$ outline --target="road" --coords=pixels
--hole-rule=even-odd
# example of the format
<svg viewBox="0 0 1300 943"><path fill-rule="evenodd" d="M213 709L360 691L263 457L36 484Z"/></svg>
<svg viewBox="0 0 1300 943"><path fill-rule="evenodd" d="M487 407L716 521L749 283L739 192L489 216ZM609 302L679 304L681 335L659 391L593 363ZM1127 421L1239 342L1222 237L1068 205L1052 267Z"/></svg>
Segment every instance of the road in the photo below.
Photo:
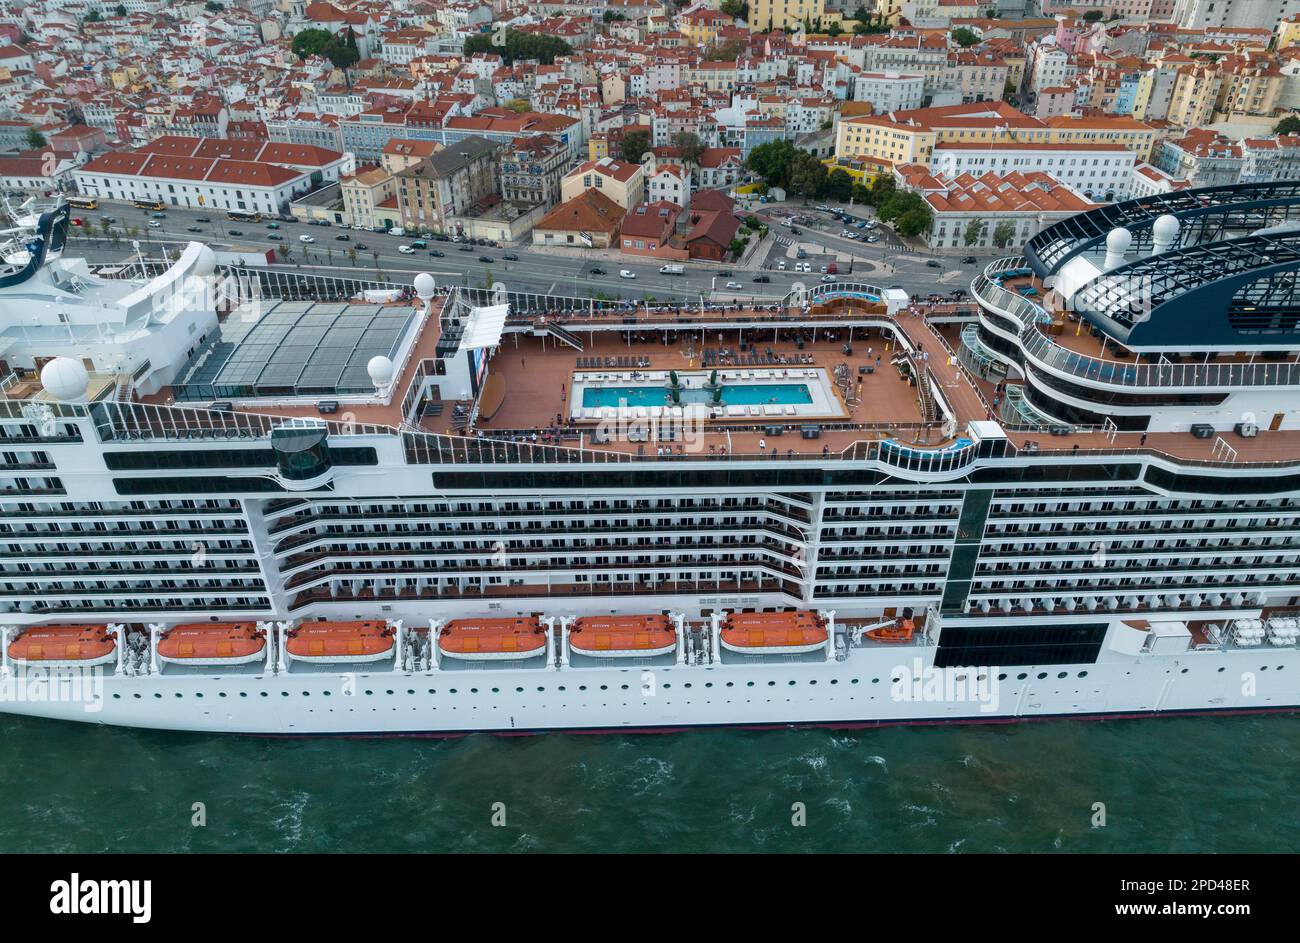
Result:
<svg viewBox="0 0 1300 943"><path fill-rule="evenodd" d="M397 250L413 238L280 221L276 230L263 223L232 222L219 212L169 207L158 228L149 228L150 213L127 205L103 202L99 210L72 212L87 225L71 228L71 250L93 261L119 261L132 253L129 226L146 257L158 257L166 250L173 253L192 239L220 249L286 250L278 262L372 277L378 271L401 278L401 273L427 271L441 282L481 287L500 281L513 290L532 290L543 294L617 299L778 301L798 282L811 287L821 279L821 266L836 260L841 277L883 286L897 285L919 296L968 286L976 267L941 258L938 268L926 266L927 256L901 253L897 244L866 245L839 237L840 223L795 204L763 206L756 214L771 224L772 233L744 268L730 264L687 263L681 277L659 273L660 262L606 250L533 248L527 245L502 249L476 246L465 252L453 243L431 242L428 247L444 253L443 257L430 257L426 249L409 256ZM778 217L790 213L809 214L818 221L793 237ZM813 271L809 274L795 274L796 251L802 246ZM116 220L109 228L118 240L103 236L99 220L106 217ZM632 271L636 278L619 278L620 270ZM515 262L501 258L507 252L519 257ZM759 275L771 279L767 284L753 281ZM316 240L310 244L300 241L304 235ZM593 267L605 270L603 275L592 274ZM740 283L740 288L727 288L727 282Z"/></svg>

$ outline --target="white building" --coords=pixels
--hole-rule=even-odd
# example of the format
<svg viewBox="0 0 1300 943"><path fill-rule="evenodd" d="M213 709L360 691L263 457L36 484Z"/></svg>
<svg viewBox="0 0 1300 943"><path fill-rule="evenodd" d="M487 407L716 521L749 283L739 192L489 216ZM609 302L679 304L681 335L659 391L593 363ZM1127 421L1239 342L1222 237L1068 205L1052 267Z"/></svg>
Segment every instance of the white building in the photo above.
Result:
<svg viewBox="0 0 1300 943"><path fill-rule="evenodd" d="M925 76L918 73L905 73L894 71L883 71L879 72L863 71L854 76L853 100L871 102L877 115L895 111L922 108L924 98Z"/></svg>
<svg viewBox="0 0 1300 943"><path fill-rule="evenodd" d="M652 203L662 201L671 202L685 209L690 203L691 183L690 176L681 166L673 164L664 164L656 167L655 172L647 178L647 202Z"/></svg>
<svg viewBox="0 0 1300 943"><path fill-rule="evenodd" d="M1128 198L1132 182L1132 172L1136 157L1133 151L1116 144L1061 144L1000 142L994 145L971 142L943 142L935 145L932 155L931 168L935 174L952 177L967 173L977 176L990 172L999 174L1040 172L1049 174L1093 200L1100 202Z"/></svg>

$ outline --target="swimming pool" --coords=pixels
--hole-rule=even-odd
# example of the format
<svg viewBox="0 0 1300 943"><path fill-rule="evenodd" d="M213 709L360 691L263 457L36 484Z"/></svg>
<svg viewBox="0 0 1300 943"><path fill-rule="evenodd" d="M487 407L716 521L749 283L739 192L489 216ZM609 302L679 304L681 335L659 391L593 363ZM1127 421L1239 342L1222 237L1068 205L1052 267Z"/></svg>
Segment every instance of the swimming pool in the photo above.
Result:
<svg viewBox="0 0 1300 943"><path fill-rule="evenodd" d="M722 405L801 405L812 404L814 400L807 384L786 383L782 384L746 384L726 385L722 386ZM629 406L662 406L671 404L669 391L661 386L628 386L622 387L587 388L583 390L581 407L590 408ZM710 404L713 400L710 390L682 390L680 402Z"/></svg>

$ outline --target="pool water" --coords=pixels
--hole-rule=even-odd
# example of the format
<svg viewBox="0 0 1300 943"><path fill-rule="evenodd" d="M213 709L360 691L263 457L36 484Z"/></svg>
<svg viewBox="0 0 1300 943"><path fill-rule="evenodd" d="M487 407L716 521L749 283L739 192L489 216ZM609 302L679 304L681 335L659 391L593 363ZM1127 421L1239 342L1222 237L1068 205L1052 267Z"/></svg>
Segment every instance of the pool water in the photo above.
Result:
<svg viewBox="0 0 1300 943"><path fill-rule="evenodd" d="M723 405L792 405L811 404L813 400L807 384L739 384L722 386L722 401ZM583 389L582 408L616 407L623 405L632 407L670 405L670 395L666 388L658 386L630 386ZM681 393L680 403L712 403L712 392L708 390L688 390Z"/></svg>

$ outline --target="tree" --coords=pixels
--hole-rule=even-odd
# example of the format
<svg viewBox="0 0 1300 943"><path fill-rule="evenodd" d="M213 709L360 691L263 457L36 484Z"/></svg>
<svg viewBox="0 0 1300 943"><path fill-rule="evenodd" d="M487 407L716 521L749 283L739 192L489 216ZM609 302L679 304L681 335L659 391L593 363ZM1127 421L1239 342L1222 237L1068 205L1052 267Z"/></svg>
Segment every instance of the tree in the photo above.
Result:
<svg viewBox="0 0 1300 943"><path fill-rule="evenodd" d="M763 178L765 182L771 186L788 187L791 165L798 150L792 142L786 139L782 139L757 146L750 153L745 163L746 167Z"/></svg>
<svg viewBox="0 0 1300 943"><path fill-rule="evenodd" d="M993 242L999 248L1004 248L1011 243L1015 235L1015 225L1009 220L1002 220L996 225L993 235Z"/></svg>
<svg viewBox="0 0 1300 943"><path fill-rule="evenodd" d="M966 225L964 233L964 244L968 247L976 245L980 241L984 228L984 222L979 219L971 219Z"/></svg>
<svg viewBox="0 0 1300 943"><path fill-rule="evenodd" d="M224 9L223 5L215 0L209 0L209 2L205 3L205 9L209 12L219 12ZM119 10L123 8L119 6Z"/></svg>
<svg viewBox="0 0 1300 943"><path fill-rule="evenodd" d="M355 266L358 255L357 250L353 247L348 247L346 254L352 266Z"/></svg>
<svg viewBox="0 0 1300 943"><path fill-rule="evenodd" d="M115 8L115 15L120 18L127 16L127 10L123 4L118 4ZM219 9L220 9L220 5L215 5ZM213 4L209 4L209 6L215 6Z"/></svg>
<svg viewBox="0 0 1300 943"><path fill-rule="evenodd" d="M1300 116L1293 114L1280 120L1275 126L1273 130L1275 134L1291 134L1300 131Z"/></svg>
<svg viewBox="0 0 1300 943"><path fill-rule="evenodd" d="M980 40L978 36L971 30L965 27L961 27L950 32L951 38L962 47L968 47L977 44Z"/></svg>
<svg viewBox="0 0 1300 943"><path fill-rule="evenodd" d="M928 205L922 205L908 210L900 215L895 224L896 230L901 234L908 237L914 237L928 230L932 226L933 215Z"/></svg>
<svg viewBox="0 0 1300 943"><path fill-rule="evenodd" d="M841 34L844 31L838 22L832 22L827 27L826 31L827 35L833 38Z"/></svg>
<svg viewBox="0 0 1300 943"><path fill-rule="evenodd" d="M346 70L360 60L360 52L335 38L324 46L321 53L337 68Z"/></svg>
<svg viewBox="0 0 1300 943"><path fill-rule="evenodd" d="M25 133L24 138L30 149L39 149L49 147L48 142L44 135L36 127L28 127Z"/></svg>
<svg viewBox="0 0 1300 943"><path fill-rule="evenodd" d="M1103 18L1103 11L1099 10L1089 10L1083 13L1082 17L1085 21L1090 23L1098 21Z"/></svg>
<svg viewBox="0 0 1300 943"><path fill-rule="evenodd" d="M735 19L748 20L749 10L749 4L744 0L723 0L719 8L722 13Z"/></svg>
<svg viewBox="0 0 1300 943"><path fill-rule="evenodd" d="M842 202L847 201L853 194L855 188L852 177L845 171L837 168L829 172L825 191L825 195L829 198Z"/></svg>
<svg viewBox="0 0 1300 943"><path fill-rule="evenodd" d="M314 28L307 28L295 34L291 42L291 49L293 53L303 60L311 56L322 54L323 49L335 38L328 30Z"/></svg>
<svg viewBox="0 0 1300 943"><path fill-rule="evenodd" d="M513 112L520 115L525 114L531 110L531 103L529 99L516 98L512 99L505 103L504 107Z"/></svg>
<svg viewBox="0 0 1300 943"><path fill-rule="evenodd" d="M690 131L681 131L674 135L672 139L673 146L677 147L681 152L682 159L685 164L697 166L705 148L698 135Z"/></svg>
<svg viewBox="0 0 1300 943"><path fill-rule="evenodd" d="M622 159L628 162L639 164L643 156L651 147L649 131L633 130L625 133L622 142Z"/></svg>
<svg viewBox="0 0 1300 943"><path fill-rule="evenodd" d="M92 11L83 18L83 23L97 23L101 21L101 15L96 11Z"/></svg>
<svg viewBox="0 0 1300 943"><path fill-rule="evenodd" d="M463 53L467 58L479 53L499 54L507 65L512 65L518 60L534 60L546 65L551 65L556 57L567 55L573 51L570 45L559 37L543 34L507 29L502 44L495 42L499 35L495 31L472 36L465 41Z"/></svg>
<svg viewBox="0 0 1300 943"><path fill-rule="evenodd" d="M859 4L853 14L853 19L858 22L865 23L870 19L870 14L864 4Z"/></svg>
<svg viewBox="0 0 1300 943"><path fill-rule="evenodd" d="M882 207L896 192L896 184L892 176L882 175L874 179L870 186L870 203L878 209Z"/></svg>
<svg viewBox="0 0 1300 943"><path fill-rule="evenodd" d="M791 164L789 185L791 190L810 198L820 198L825 192L828 181L828 172L826 166L806 151L798 151Z"/></svg>
<svg viewBox="0 0 1300 943"><path fill-rule="evenodd" d="M626 17L622 14L611 10L605 10L602 16L603 22L607 24L616 21L625 21Z"/></svg>
<svg viewBox="0 0 1300 943"><path fill-rule="evenodd" d="M745 51L745 44L740 40L730 40L712 46L705 52L705 59L711 61L727 61L736 59Z"/></svg>

